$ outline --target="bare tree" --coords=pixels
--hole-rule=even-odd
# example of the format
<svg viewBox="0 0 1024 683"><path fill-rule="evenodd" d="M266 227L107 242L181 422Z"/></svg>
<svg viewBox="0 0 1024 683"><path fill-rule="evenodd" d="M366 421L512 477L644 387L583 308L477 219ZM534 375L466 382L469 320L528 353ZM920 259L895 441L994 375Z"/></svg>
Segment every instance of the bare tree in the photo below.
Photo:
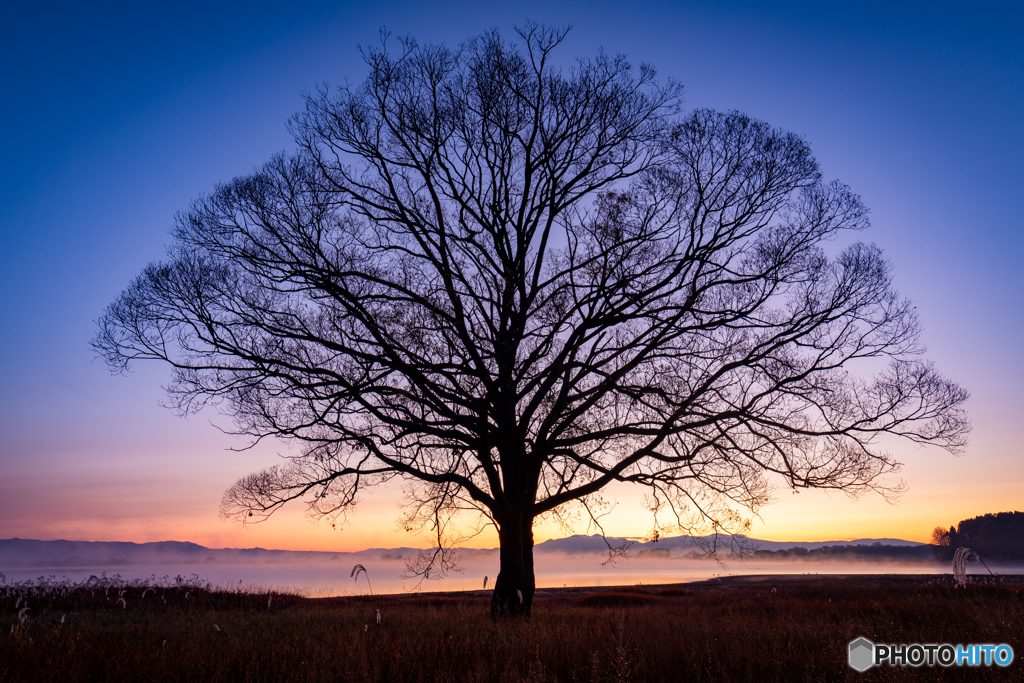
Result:
<svg viewBox="0 0 1024 683"><path fill-rule="evenodd" d="M469 511L498 529L501 563L492 600L493 613L529 613L534 592L533 527L539 516L564 514L574 503L591 512L602 488L615 481L647 486L652 511L675 514L673 524L735 531L738 508L754 512L769 499L772 475L792 487L887 491L879 477L899 467L877 442L886 434L956 450L966 441L965 392L922 361L915 310L892 289L889 265L878 248L855 242L827 254L824 242L868 224L860 199L839 182L825 183L804 140L738 113L699 111L680 116L680 86L656 81L653 69L604 54L559 69L551 55L566 33L530 24L509 44L490 32L454 50L407 41L363 52L370 73L363 85L313 93L291 125L299 149L215 190L178 217L168 261L149 266L105 312L94 344L116 371L137 359L161 359L175 368L170 394L184 412L217 401L246 436L292 438L303 446L286 464L246 476L224 494L224 514L261 518L292 500L303 499L315 516L342 516L365 487L400 477L409 482L408 526L429 526L443 551L456 533L456 517ZM443 570L443 556L434 556L423 571Z"/></svg>

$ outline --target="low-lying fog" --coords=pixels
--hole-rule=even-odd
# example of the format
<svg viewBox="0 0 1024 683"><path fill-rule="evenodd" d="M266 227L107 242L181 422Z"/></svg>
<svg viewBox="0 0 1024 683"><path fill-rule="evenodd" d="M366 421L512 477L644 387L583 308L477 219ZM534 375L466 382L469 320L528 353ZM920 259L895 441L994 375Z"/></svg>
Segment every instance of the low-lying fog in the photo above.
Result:
<svg viewBox="0 0 1024 683"><path fill-rule="evenodd" d="M407 577L406 563L418 553L415 549L371 550L353 553L311 553L259 550L213 550L190 544L78 544L63 542L20 541L20 547L13 541L0 541L0 572L7 583L44 577L67 578L77 582L104 573L127 580L196 575L218 587L296 592L312 596L367 594L371 586L374 593L480 590L486 576L492 585L498 570L497 550L465 550L460 557L461 572L451 572L444 579L423 581ZM920 574L952 573L952 564L931 559L909 560L835 560L722 556L723 565L710 558L698 559L679 549L640 550L612 565L602 565L608 555L591 551L570 553L540 549L534 554L538 587L633 585L698 581L727 575L883 573ZM987 562L997 574L1024 574L1024 566ZM356 563L366 568L370 583L361 574L357 581L350 577ZM970 563L968 573L989 575L979 562ZM94 553L68 554L68 549ZM24 544L44 544L25 549Z"/></svg>

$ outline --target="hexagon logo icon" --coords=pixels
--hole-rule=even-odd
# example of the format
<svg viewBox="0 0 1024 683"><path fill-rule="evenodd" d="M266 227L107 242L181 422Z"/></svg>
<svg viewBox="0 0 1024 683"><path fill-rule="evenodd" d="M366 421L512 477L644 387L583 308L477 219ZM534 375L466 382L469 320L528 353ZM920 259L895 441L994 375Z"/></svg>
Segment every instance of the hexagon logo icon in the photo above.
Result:
<svg viewBox="0 0 1024 683"><path fill-rule="evenodd" d="M873 666L874 654L874 646L872 642L863 637L859 638L849 643L849 666L859 672L863 672Z"/></svg>

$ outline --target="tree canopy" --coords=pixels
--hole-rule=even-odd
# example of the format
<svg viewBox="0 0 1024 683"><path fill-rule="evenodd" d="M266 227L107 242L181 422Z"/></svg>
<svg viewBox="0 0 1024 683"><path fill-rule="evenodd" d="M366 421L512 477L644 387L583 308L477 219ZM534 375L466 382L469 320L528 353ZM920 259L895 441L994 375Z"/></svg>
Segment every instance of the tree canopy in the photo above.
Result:
<svg viewBox="0 0 1024 683"><path fill-rule="evenodd" d="M258 518L300 498L316 516L344 515L365 488L401 476L409 486L408 526L430 525L443 548L456 516L469 511L498 529L502 558L492 606L496 612L528 612L534 587L532 526L541 515L563 515L572 504L587 506L612 481L647 486L651 509L679 523L729 530L735 505L753 512L769 500L772 476L793 487L883 491L899 463L877 443L888 434L957 451L966 439L965 392L923 360L916 312L893 288L890 265L879 248L843 237L869 225L859 196L839 182L825 182L805 140L739 113L699 110L681 114L681 86L656 80L655 69L602 53L566 67L552 57L565 32L529 24L509 43L492 31L453 49L406 40L363 51L370 73L361 85L315 91L290 125L298 148L202 197L176 219L168 259L147 267L101 317L95 346L117 371L140 359L162 359L175 369L170 394L185 412L215 401L250 438L281 437L301 444L285 463L242 478L223 497L225 514Z"/></svg>

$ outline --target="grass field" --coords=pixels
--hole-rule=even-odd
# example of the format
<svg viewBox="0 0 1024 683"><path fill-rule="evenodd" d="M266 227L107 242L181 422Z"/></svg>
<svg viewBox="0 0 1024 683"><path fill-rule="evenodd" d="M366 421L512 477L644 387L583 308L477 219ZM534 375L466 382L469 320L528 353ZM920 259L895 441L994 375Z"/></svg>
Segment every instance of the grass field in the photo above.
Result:
<svg viewBox="0 0 1024 683"><path fill-rule="evenodd" d="M0 683L28 681L442 681L839 681L1024 680L1024 577L1002 577L1001 582L954 588L948 576L802 576L735 577L696 584L589 589L547 589L538 591L532 618L498 623L488 616L489 597L484 592L314 599L246 590L211 591L197 582L166 583L155 588L144 583L79 586L48 584L27 588L0 587ZM1016 659L1009 667L874 667L861 675L847 666L847 644L860 635L878 643L1009 643Z"/></svg>

